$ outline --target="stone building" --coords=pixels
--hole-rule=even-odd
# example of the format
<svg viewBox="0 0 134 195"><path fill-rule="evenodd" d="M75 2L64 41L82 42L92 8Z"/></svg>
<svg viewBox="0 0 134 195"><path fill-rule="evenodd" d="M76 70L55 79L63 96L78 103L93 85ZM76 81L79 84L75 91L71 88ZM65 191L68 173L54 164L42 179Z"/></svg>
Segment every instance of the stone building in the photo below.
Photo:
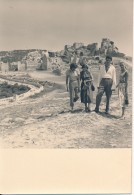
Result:
<svg viewBox="0 0 134 195"><path fill-rule="evenodd" d="M99 52L98 43L93 43L88 45L87 44L87 48L90 52L91 57L92 56L99 55Z"/></svg>
<svg viewBox="0 0 134 195"><path fill-rule="evenodd" d="M9 63L7 62L8 63L1 62L0 65L0 70L1 72L5 72L5 73L9 71Z"/></svg>
<svg viewBox="0 0 134 195"><path fill-rule="evenodd" d="M114 42L107 38L103 38L101 44L100 50L100 54L108 55L106 54L112 55L113 53L114 51L115 53L115 47Z"/></svg>

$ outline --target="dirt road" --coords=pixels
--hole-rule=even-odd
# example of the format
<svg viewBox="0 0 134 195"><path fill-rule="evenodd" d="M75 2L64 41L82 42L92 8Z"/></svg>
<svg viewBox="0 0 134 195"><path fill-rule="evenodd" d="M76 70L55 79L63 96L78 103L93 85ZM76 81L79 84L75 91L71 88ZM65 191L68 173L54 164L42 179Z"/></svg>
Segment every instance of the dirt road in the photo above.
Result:
<svg viewBox="0 0 134 195"><path fill-rule="evenodd" d="M73 148L77 149L84 148L122 148L131 147L132 127L132 111L131 107L132 103L132 99L131 90L129 92L129 105L126 110L125 119L120 118L121 112L117 95L117 93L113 94L111 101L111 106L110 115L106 115L103 113L105 108L105 96L102 101L101 108L102 114L98 114L93 111L90 113L85 113L83 109L84 109L84 105L80 103L80 99L75 105L75 110L72 114L70 111L69 104L69 95L65 88L65 82L64 77L53 76L50 74L45 73L33 72L30 76L41 80L45 78L46 79L54 83L56 83L47 89L46 87L41 93L27 98L24 100L16 102L16 101L0 106L0 143L2 148L63 148L61 149L69 148ZM95 93L94 96L94 101L92 105L92 111L95 106Z"/></svg>

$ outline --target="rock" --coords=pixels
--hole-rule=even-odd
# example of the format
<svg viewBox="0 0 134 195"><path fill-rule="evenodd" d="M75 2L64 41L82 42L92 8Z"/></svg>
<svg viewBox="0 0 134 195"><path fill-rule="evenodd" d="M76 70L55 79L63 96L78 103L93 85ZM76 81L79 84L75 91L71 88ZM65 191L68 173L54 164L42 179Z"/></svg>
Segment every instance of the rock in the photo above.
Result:
<svg viewBox="0 0 134 195"><path fill-rule="evenodd" d="M93 44L89 44L87 47L88 50L90 50L90 54L93 55L93 56L98 54L97 51L99 50L98 47L98 43L91 43Z"/></svg>
<svg viewBox="0 0 134 195"><path fill-rule="evenodd" d="M110 55L116 57L120 57L124 58L125 56L125 54L123 53L121 53L117 50L119 49L115 46L114 42L107 38L103 38L101 43L100 52L101 55Z"/></svg>

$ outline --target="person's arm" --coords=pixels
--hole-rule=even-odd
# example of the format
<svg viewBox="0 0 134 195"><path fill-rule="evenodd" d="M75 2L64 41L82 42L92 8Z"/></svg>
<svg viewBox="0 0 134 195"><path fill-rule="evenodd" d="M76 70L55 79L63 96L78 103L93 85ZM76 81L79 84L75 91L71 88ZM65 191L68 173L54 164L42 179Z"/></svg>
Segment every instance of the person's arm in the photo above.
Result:
<svg viewBox="0 0 134 195"><path fill-rule="evenodd" d="M79 74L77 79L78 83L78 89L80 93L80 76Z"/></svg>
<svg viewBox="0 0 134 195"><path fill-rule="evenodd" d="M69 79L68 70L66 73L66 86L67 92L69 89L68 85Z"/></svg>
<svg viewBox="0 0 134 195"><path fill-rule="evenodd" d="M112 77L113 82L112 86L112 90L115 90L116 86L116 70L117 69L113 68Z"/></svg>
<svg viewBox="0 0 134 195"><path fill-rule="evenodd" d="M100 82L104 73L105 69L105 66L104 65L100 65L98 72L98 77L97 88L101 87L100 86Z"/></svg>
<svg viewBox="0 0 134 195"><path fill-rule="evenodd" d="M120 82L118 82L118 85L117 83L116 88L118 87Z"/></svg>

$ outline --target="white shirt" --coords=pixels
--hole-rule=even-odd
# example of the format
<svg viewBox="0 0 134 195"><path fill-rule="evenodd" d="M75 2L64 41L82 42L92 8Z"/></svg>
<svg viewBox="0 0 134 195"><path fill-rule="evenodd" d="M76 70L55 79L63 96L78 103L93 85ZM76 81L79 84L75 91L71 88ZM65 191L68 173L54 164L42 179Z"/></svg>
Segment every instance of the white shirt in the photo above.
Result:
<svg viewBox="0 0 134 195"><path fill-rule="evenodd" d="M116 87L116 69L115 68L111 63L110 66L107 72L106 73L105 66L106 65L101 65L99 69L99 74L98 85L99 87L99 84L102 78L109 78L113 80L112 89L115 89Z"/></svg>

